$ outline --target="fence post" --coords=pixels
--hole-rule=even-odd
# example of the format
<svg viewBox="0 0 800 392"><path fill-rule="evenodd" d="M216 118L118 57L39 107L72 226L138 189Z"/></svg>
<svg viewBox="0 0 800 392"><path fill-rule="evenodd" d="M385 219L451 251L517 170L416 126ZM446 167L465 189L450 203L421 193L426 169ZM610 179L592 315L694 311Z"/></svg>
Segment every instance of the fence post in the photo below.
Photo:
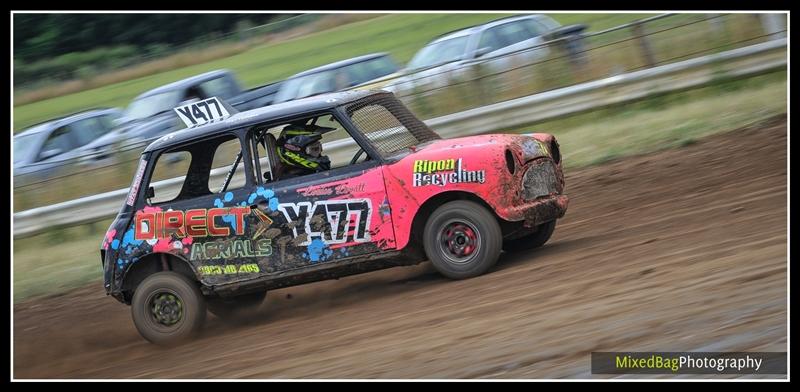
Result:
<svg viewBox="0 0 800 392"><path fill-rule="evenodd" d="M651 47L647 38L644 33L644 28L643 24L639 20L633 24L632 29L634 36L638 42L647 67L654 67L656 63L654 59L653 53Z"/></svg>
<svg viewBox="0 0 800 392"><path fill-rule="evenodd" d="M785 38L786 34L785 21L782 14L768 13L770 14L760 14L762 25L766 33L770 34L769 40Z"/></svg>

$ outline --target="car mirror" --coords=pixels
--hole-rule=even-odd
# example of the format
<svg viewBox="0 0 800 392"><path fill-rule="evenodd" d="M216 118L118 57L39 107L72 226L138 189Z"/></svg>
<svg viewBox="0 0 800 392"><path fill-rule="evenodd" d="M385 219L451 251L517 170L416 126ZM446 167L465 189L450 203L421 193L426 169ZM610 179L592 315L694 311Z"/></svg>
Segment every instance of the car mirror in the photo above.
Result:
<svg viewBox="0 0 800 392"><path fill-rule="evenodd" d="M155 193L154 188L153 186L149 186L146 193L146 199L150 199L155 197Z"/></svg>
<svg viewBox="0 0 800 392"><path fill-rule="evenodd" d="M40 155L40 159L45 160L43 159L48 159L52 157L56 156L62 153L61 149L56 148L54 149L43 151Z"/></svg>
<svg viewBox="0 0 800 392"><path fill-rule="evenodd" d="M476 50L475 55L476 58L481 57L491 52L492 51L490 47L483 47Z"/></svg>

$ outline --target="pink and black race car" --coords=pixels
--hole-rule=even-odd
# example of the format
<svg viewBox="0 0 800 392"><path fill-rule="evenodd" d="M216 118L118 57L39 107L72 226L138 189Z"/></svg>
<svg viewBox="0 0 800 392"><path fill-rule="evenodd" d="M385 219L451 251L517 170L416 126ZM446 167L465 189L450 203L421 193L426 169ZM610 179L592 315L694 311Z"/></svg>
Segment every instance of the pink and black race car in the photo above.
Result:
<svg viewBox="0 0 800 392"><path fill-rule="evenodd" d="M162 137L144 150L126 201L100 245L106 293L131 306L134 323L141 334L152 343L165 344L176 342L199 330L208 310L221 318L236 317L261 303L268 290L430 260L435 268L448 278L461 279L481 275L495 264L502 250L517 251L541 247L552 235L556 220L564 215L567 207L558 143L551 134L494 134L442 140L389 92L360 91L323 95L239 113L213 98L176 108L176 112L190 127ZM298 129L324 130L322 155L330 161L330 168L297 172L283 159L285 137Z"/></svg>

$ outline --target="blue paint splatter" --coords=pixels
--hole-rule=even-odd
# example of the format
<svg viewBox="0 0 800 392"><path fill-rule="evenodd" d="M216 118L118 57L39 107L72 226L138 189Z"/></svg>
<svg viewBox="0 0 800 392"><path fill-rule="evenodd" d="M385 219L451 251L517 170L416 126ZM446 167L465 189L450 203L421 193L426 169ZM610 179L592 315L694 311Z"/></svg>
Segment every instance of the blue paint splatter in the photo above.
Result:
<svg viewBox="0 0 800 392"><path fill-rule="evenodd" d="M119 246L120 241L118 239L114 239L111 244L111 248L115 250L117 250Z"/></svg>
<svg viewBox="0 0 800 392"><path fill-rule="evenodd" d="M251 204L252 205L255 201L257 197L257 195L256 193L252 193L249 197L247 201L247 203Z"/></svg>
<svg viewBox="0 0 800 392"><path fill-rule="evenodd" d="M143 240L135 240L134 237L134 232L133 228L130 228L125 234L123 238L122 246L125 247L129 245L138 246L142 244Z"/></svg>
<svg viewBox="0 0 800 392"><path fill-rule="evenodd" d="M308 247L308 251L309 257L312 263L315 263L320 261L324 261L332 255L333 251L327 247L321 239L314 239Z"/></svg>
<svg viewBox="0 0 800 392"><path fill-rule="evenodd" d="M233 197L233 193L231 192L227 192L224 196L224 200L225 202L229 202L232 201Z"/></svg>
<svg viewBox="0 0 800 392"><path fill-rule="evenodd" d="M218 198L217 197L214 201L214 206L218 208L222 208L224 205L220 199Z"/></svg>
<svg viewBox="0 0 800 392"><path fill-rule="evenodd" d="M264 187L258 187L256 191L256 194L260 196L261 195L263 195L266 190Z"/></svg>
<svg viewBox="0 0 800 392"><path fill-rule="evenodd" d="M278 199L276 198L271 198L269 201L269 206L270 210L275 211L279 210L278 209Z"/></svg>
<svg viewBox="0 0 800 392"><path fill-rule="evenodd" d="M222 220L227 223L231 225L234 231L236 231L237 223L234 215L224 215L223 217L222 215Z"/></svg>
<svg viewBox="0 0 800 392"><path fill-rule="evenodd" d="M240 204L240 206L247 206L247 202L246 201L242 201Z"/></svg>

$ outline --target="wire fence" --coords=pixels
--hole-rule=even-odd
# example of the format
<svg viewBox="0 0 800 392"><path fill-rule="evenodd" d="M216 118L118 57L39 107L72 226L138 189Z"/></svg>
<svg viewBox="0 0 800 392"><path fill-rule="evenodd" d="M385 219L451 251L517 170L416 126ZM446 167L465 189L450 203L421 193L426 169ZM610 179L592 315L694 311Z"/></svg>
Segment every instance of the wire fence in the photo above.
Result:
<svg viewBox="0 0 800 392"><path fill-rule="evenodd" d="M418 117L426 119L603 78L750 45L785 36L785 22L781 24L757 14L663 14L592 33L560 37L526 48L499 56L464 62L455 68L424 70L395 81L395 93ZM32 173L14 177L15 210L22 210L127 187L141 152L153 139L119 144L112 155L103 161L95 159L99 153L60 162L57 168L45 167Z"/></svg>

